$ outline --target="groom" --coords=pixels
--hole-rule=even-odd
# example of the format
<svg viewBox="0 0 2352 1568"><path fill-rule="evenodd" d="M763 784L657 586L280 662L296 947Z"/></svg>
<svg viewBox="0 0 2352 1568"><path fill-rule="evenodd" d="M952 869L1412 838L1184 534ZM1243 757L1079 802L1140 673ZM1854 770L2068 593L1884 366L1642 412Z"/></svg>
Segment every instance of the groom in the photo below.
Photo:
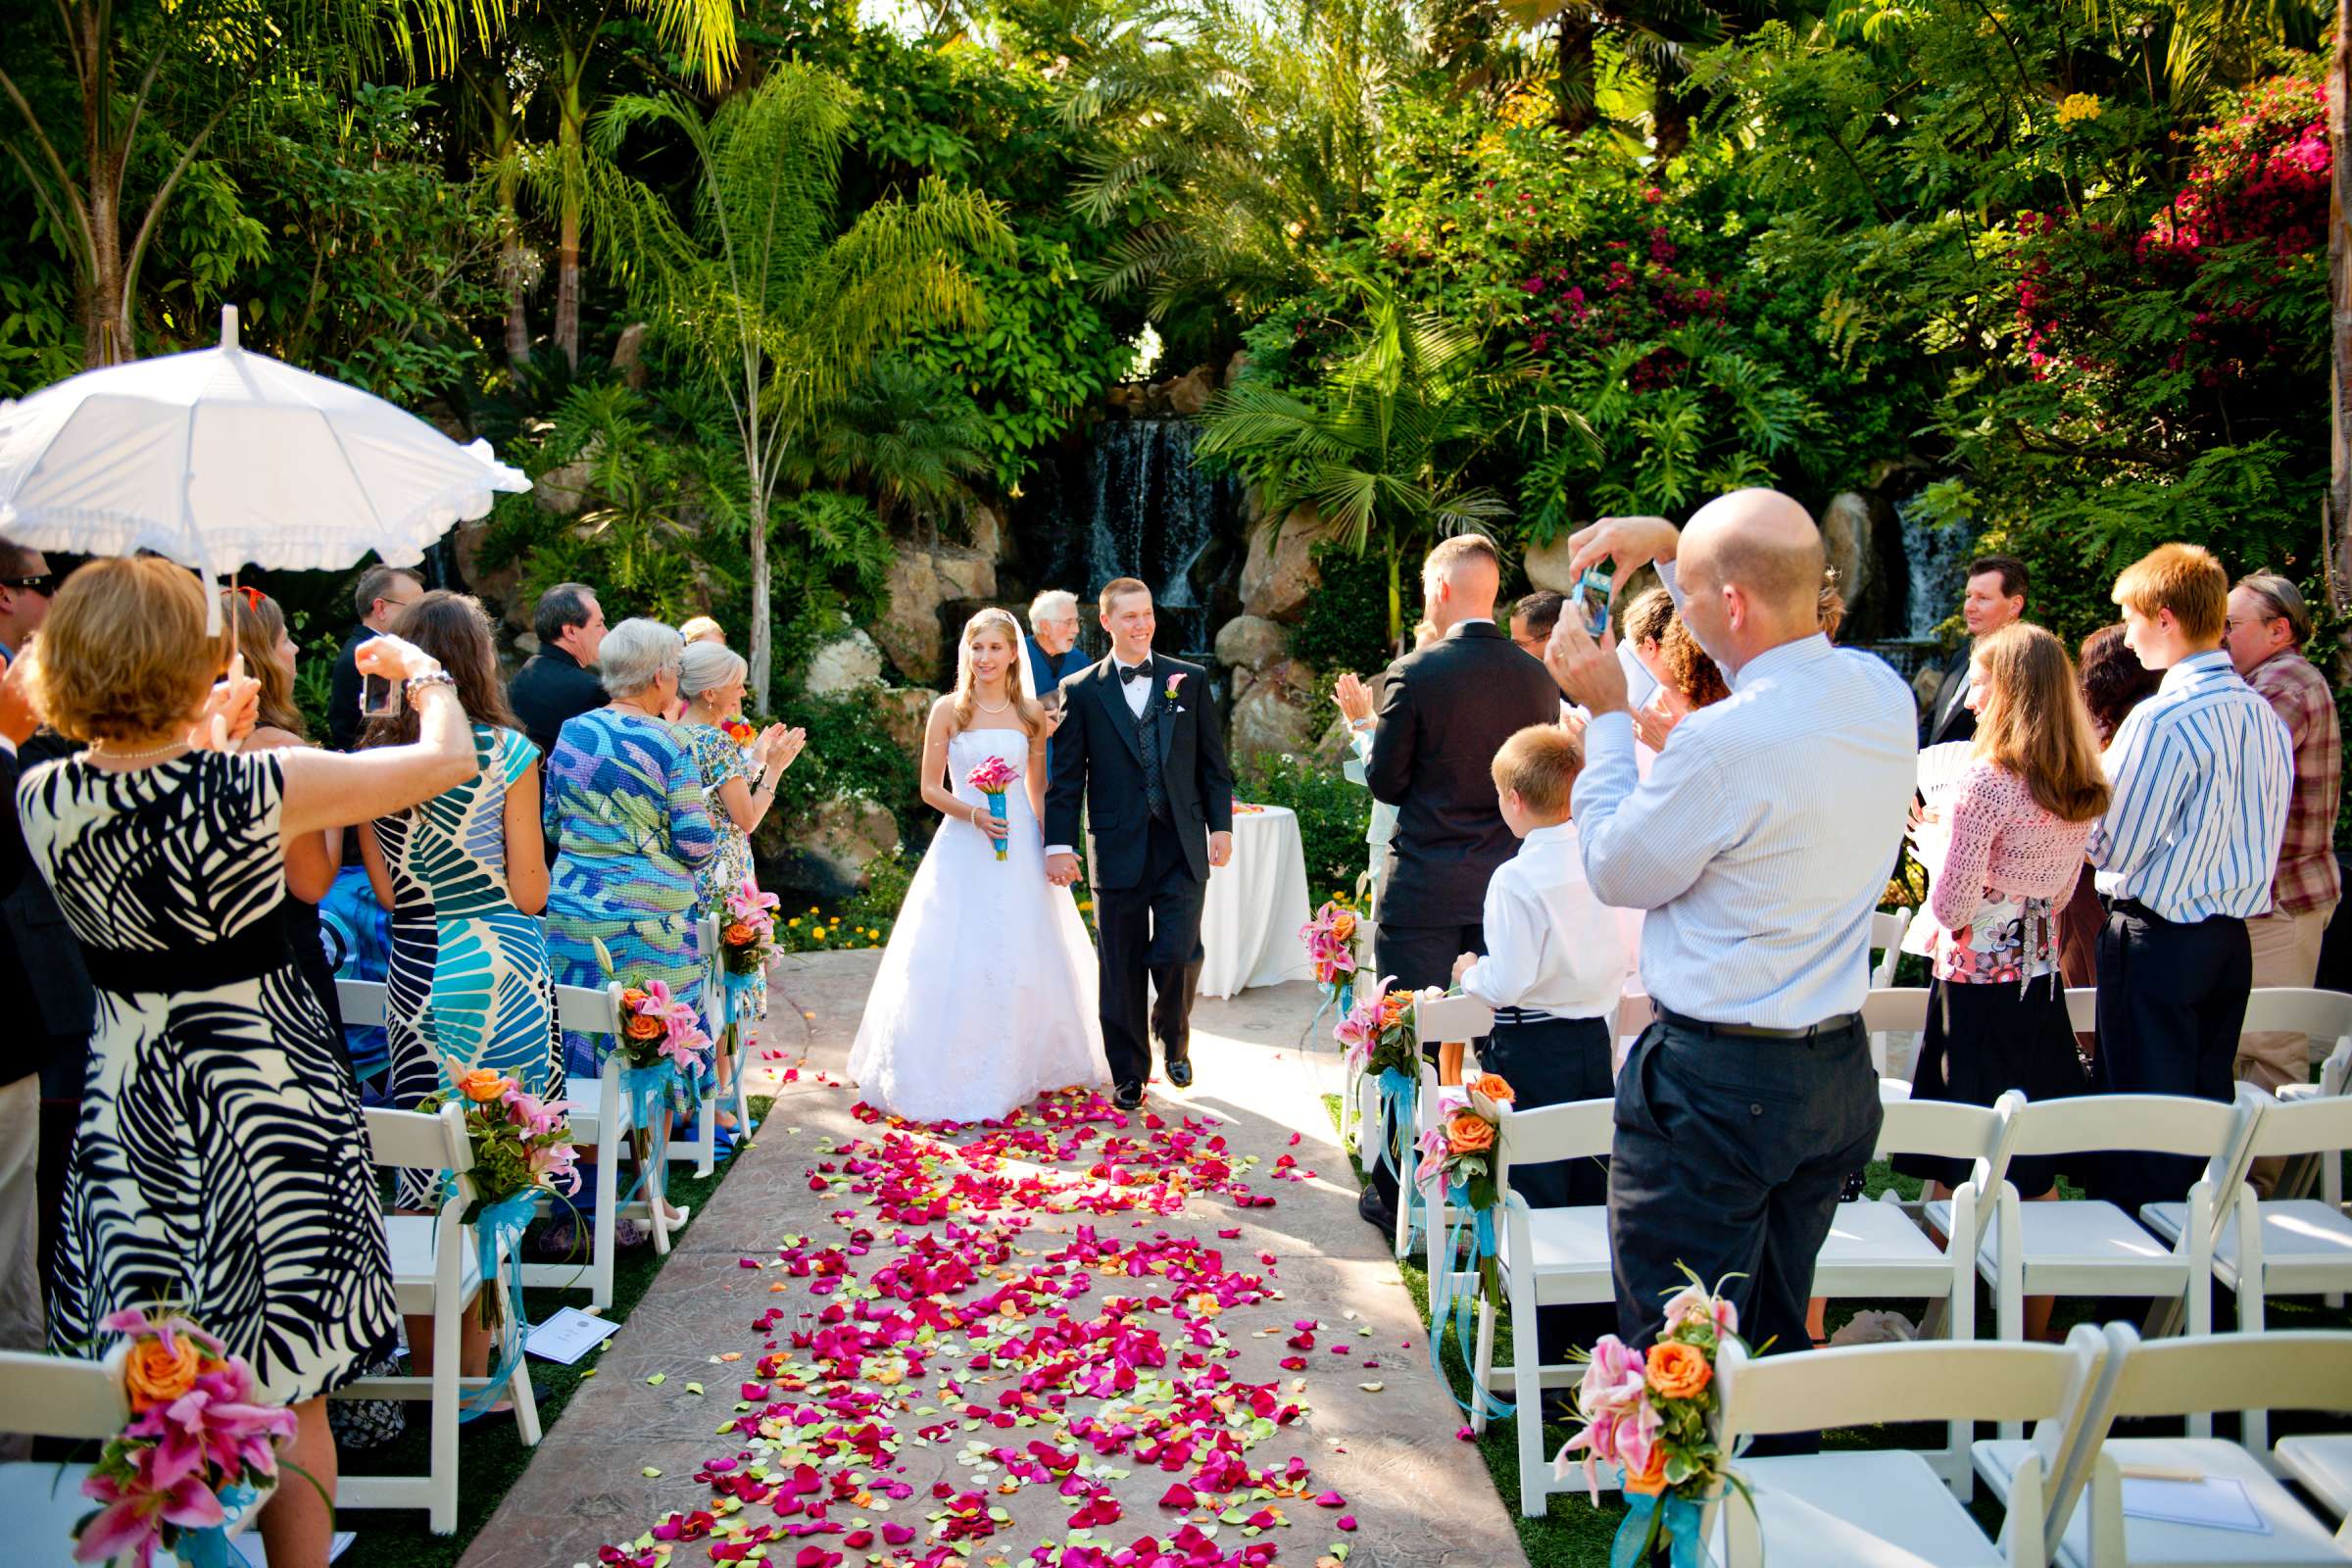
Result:
<svg viewBox="0 0 2352 1568"><path fill-rule="evenodd" d="M1099 619L1111 642L1111 657L1062 681L1063 716L1054 740L1045 822L1047 878L1061 887L1078 880L1077 841L1083 803L1099 943L1101 1022L1117 1105L1131 1109L1140 1104L1152 1062L1151 1038L1157 1037L1171 1085L1190 1087L1189 1013L1200 969L1199 930L1208 867L1225 865L1231 855L1232 779L1202 667L1153 655L1154 612L1150 588L1134 578L1118 578L1102 588ZM1147 1029L1147 984L1157 992Z"/></svg>

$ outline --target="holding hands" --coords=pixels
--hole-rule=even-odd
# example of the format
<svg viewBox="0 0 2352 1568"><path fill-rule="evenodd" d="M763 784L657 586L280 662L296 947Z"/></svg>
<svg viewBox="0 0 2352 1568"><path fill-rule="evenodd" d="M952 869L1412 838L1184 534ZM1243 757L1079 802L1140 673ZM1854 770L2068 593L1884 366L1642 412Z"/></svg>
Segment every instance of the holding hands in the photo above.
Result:
<svg viewBox="0 0 2352 1568"><path fill-rule="evenodd" d="M1076 883L1079 873L1078 858L1075 853L1064 853L1048 855L1046 861L1046 875L1049 882L1057 887L1067 887Z"/></svg>

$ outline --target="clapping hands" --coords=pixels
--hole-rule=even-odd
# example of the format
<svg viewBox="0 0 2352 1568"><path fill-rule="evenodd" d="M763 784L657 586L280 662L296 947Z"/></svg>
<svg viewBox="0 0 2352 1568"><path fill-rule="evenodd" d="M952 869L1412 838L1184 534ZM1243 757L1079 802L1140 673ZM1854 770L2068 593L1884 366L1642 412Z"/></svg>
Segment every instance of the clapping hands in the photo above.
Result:
<svg viewBox="0 0 2352 1568"><path fill-rule="evenodd" d="M1344 717L1351 726L1371 720L1374 715L1373 698L1369 690L1355 674L1348 672L1341 674L1334 686L1334 699Z"/></svg>
<svg viewBox="0 0 2352 1568"><path fill-rule="evenodd" d="M805 728L790 728L780 723L772 723L754 742L755 755L763 775L780 773L788 768L805 748L807 737Z"/></svg>

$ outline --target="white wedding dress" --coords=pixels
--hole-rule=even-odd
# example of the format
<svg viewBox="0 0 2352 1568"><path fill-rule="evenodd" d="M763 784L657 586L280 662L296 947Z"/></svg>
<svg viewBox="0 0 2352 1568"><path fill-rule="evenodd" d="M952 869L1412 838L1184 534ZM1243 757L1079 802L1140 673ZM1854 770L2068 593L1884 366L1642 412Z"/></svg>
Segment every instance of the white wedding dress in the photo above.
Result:
<svg viewBox="0 0 2352 1568"><path fill-rule="evenodd" d="M1109 1082L1098 1012L1099 972L1095 954L1069 890L1047 882L1040 823L1030 805L1024 777L1006 793L1007 859L998 861L991 842L965 819L945 818L911 882L876 977L850 1059L849 1073L868 1104L911 1120L973 1122L1005 1116L1049 1090ZM991 755L1026 770L1028 743L1023 731L974 729L951 737L948 775L957 799L978 807L986 802L965 780Z"/></svg>

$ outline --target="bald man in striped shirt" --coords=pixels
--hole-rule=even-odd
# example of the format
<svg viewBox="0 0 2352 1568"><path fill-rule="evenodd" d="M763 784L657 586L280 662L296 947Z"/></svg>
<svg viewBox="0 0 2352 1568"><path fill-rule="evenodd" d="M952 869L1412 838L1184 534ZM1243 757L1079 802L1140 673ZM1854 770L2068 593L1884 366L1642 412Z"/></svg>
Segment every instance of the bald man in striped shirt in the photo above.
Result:
<svg viewBox="0 0 2352 1568"><path fill-rule="evenodd" d="M2166 544L2124 570L2112 593L2124 616L2127 643L2149 669L2165 672L2156 693L2128 714L2104 756L2114 798L2086 847L2109 913L2097 947L2097 1051L2090 1083L2095 1092L2191 1095L2228 1102L2253 968L2246 920L2268 912L2293 780L2293 739L2269 703L2239 676L2223 645L2230 585L2222 564L2200 546ZM2134 1215L2143 1203L2180 1200L2196 1177L2199 1161L2176 1156L2116 1152L2089 1174L2095 1192Z"/></svg>

